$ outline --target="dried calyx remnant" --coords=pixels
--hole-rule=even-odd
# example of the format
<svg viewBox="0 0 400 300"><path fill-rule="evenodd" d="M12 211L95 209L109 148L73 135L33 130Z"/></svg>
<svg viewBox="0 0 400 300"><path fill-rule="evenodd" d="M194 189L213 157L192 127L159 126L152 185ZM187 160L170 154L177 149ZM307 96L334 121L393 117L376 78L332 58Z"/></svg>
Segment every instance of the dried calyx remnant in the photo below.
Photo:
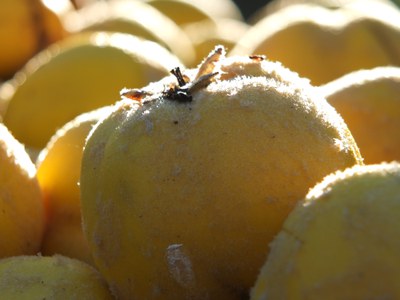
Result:
<svg viewBox="0 0 400 300"><path fill-rule="evenodd" d="M127 98L136 101L141 105L161 98L184 103L191 102L193 93L207 86L212 82L216 80L220 74L217 67L218 63L225 57L226 53L224 46L216 46L212 52L207 56L199 66L195 77L192 79L188 76L182 73L178 66L170 71L175 77L176 81L164 87L164 89L160 92L144 88L145 89L123 89L120 94L123 98ZM249 58L259 62L267 58L263 55L250 55Z"/></svg>
<svg viewBox="0 0 400 300"><path fill-rule="evenodd" d="M198 90L205 87L213 81L220 72L215 71L215 65L221 58L225 56L225 50L223 46L217 46L201 64L198 69L198 71L194 79L192 81L187 75L183 75L179 67L172 69L171 72L176 78L177 82L171 84L158 94L148 90L142 89L123 89L120 93L122 97L136 101L142 104L148 101L156 100L161 97L165 99L181 102L188 102L192 101L192 94Z"/></svg>

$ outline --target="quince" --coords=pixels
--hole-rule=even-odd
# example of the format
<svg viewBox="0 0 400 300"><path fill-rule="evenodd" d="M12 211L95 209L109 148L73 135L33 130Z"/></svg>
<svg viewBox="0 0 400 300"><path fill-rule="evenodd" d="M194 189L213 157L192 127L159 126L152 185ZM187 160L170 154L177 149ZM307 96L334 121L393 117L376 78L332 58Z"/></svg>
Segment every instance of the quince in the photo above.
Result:
<svg viewBox="0 0 400 300"><path fill-rule="evenodd" d="M280 232L270 245L271 251L259 275L252 292L251 300L271 299L278 300L284 299L303 300L324 299L328 300L345 299L359 300L366 299L398 299L400 295L399 283L400 277L400 262L398 258L400 247L398 238L400 225L400 164L395 162L371 165L357 166L331 174L311 189L305 199L299 202L287 218Z"/></svg>
<svg viewBox="0 0 400 300"><path fill-rule="evenodd" d="M81 261L63 256L57 255L51 257L37 256L16 256L0 260L0 282L1 298L9 300L50 299L55 300L74 299L89 300L93 299L100 300L110 300L115 299L108 288L107 284L96 269Z"/></svg>
<svg viewBox="0 0 400 300"><path fill-rule="evenodd" d="M46 228L41 247L41 254L46 255L61 254L70 257L79 259L88 263L93 264L90 250L82 230L80 196L79 183L81 162L84 144L87 136L94 125L110 111L111 107L104 107L90 112L81 114L61 127L53 136L47 145L40 153L36 162L38 180L46 206Z"/></svg>
<svg viewBox="0 0 400 300"><path fill-rule="evenodd" d="M250 53L267 56L270 60L279 61L286 67L309 79L313 85L321 85L353 71L389 65L400 66L400 10L396 7L375 1L355 1L332 10L318 5L306 4L291 5L281 9L265 17L253 25L231 50L230 55L242 55Z"/></svg>
<svg viewBox="0 0 400 300"><path fill-rule="evenodd" d="M335 109L341 114L355 139L366 164L377 164L385 161L388 162L395 160L400 161L400 135L399 131L400 125L400 67L393 67L388 66L356 71L347 74L320 87L322 94Z"/></svg>
<svg viewBox="0 0 400 300"><path fill-rule="evenodd" d="M133 85L139 87L161 78L168 74L171 66L177 63L181 65L180 60L166 49L155 42L148 41L129 34L101 32L92 32L73 36L53 45L30 60L23 70L16 74L11 82L15 90L9 97L3 119L4 123L13 133L16 138L28 147L41 150L60 127L80 114L111 104L119 98L119 92L122 87Z"/></svg>
<svg viewBox="0 0 400 300"><path fill-rule="evenodd" d="M50 9L40 0L31 0L27 1L21 0L2 0L0 3L0 18L1 22L0 31L0 39L2 42L0 49L0 80L9 79L20 69L38 52L46 48L50 45L64 38L67 34L58 15Z"/></svg>
<svg viewBox="0 0 400 300"><path fill-rule="evenodd" d="M358 148L344 121L307 81L279 64L268 61L258 56L225 58L223 47L216 47L197 68L184 71L173 69L173 75L140 89L123 90L122 95L126 98L117 103L113 111L95 126L89 135L83 152L80 183L83 226L96 266L106 279L114 293L121 299L242 299L247 296L268 253L267 245L277 233L297 201L305 196L309 188L333 171L363 163Z"/></svg>
<svg viewBox="0 0 400 300"><path fill-rule="evenodd" d="M0 122L0 229L0 258L10 256L35 254L39 252L45 226L44 202L36 175L36 169L24 147L11 133L5 125Z"/></svg>

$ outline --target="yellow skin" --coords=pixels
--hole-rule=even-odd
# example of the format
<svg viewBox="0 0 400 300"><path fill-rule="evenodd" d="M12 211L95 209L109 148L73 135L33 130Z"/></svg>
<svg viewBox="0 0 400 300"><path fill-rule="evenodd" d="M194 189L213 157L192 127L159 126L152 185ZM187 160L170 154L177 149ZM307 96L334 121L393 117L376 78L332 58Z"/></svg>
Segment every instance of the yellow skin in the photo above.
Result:
<svg viewBox="0 0 400 300"><path fill-rule="evenodd" d="M399 133L400 123L400 67L378 67L372 69L357 71L346 75L320 87L321 92L331 105L334 106L344 119L357 143L359 147L365 163L370 164L379 163L385 161L389 162L395 160L400 161L400 137Z"/></svg>
<svg viewBox="0 0 400 300"><path fill-rule="evenodd" d="M37 167L37 176L43 195L46 204L47 226L43 240L41 250L42 255L61 254L82 260L88 263L93 263L87 243L82 231L80 196L79 184L80 170L83 148L87 136L94 125L109 112L110 108L106 107L91 112L80 115L60 128L41 152L36 163Z"/></svg>
<svg viewBox="0 0 400 300"><path fill-rule="evenodd" d="M86 263L59 255L50 257L38 256L18 256L7 258L0 260L0 282L1 298L9 300L53 299L51 300L76 299L89 300L93 299L106 300L116 299L112 295L106 283L97 270L96 270Z"/></svg>
<svg viewBox="0 0 400 300"><path fill-rule="evenodd" d="M248 21L250 24L254 24L259 21L264 17L291 5L302 4L306 4L304 3L322 6L331 9L337 9L350 4L352 5L356 2L363 3L365 6L365 0L275 0L269 2L263 7L259 9L250 17ZM368 0L368 3L374 1L378 2L382 4L390 5L394 7L396 5L390 0Z"/></svg>
<svg viewBox="0 0 400 300"><path fill-rule="evenodd" d="M72 11L63 18L63 24L71 34L86 31L112 31L132 34L158 43L168 49L178 57L186 65L192 64L194 59L194 50L190 40L179 26L155 8L141 1L133 1L117 0L113 1L97 1L76 11Z"/></svg>
<svg viewBox="0 0 400 300"><path fill-rule="evenodd" d="M242 14L236 2L232 0L216 0L212 1L196 0L185 0L188 2L200 8L205 11L213 17L218 18L226 18L236 20L244 21ZM168 1L170 0L165 0Z"/></svg>
<svg viewBox="0 0 400 300"><path fill-rule="evenodd" d="M206 77L209 72L221 69L221 78L215 77L210 84L191 93L193 98L191 102L178 102L156 94L175 82L176 78L170 77L144 88L142 93L156 93L155 100L150 96L142 100L143 104L130 100L123 100L117 104L114 111L94 128L89 137L83 154L81 176L81 197L84 228L97 266L117 296L123 299L241 299L247 295L267 254L267 244L277 232L296 201L304 196L309 188L331 171L362 163L357 147L342 119L323 99L314 94L307 81L279 65L256 58L240 57L229 59L216 59L214 52L198 70L185 73L192 81L195 74ZM263 76L251 76L256 73Z"/></svg>
<svg viewBox="0 0 400 300"><path fill-rule="evenodd" d="M28 1L22 0L2 0L0 3L0 18L1 22L0 31L0 40L4 41L0 50L0 80L9 78L25 64L32 56L52 43L63 38L66 34L59 18L56 14L45 6L38 0L32 0Z"/></svg>
<svg viewBox="0 0 400 300"><path fill-rule="evenodd" d="M271 245L271 252L253 288L251 300L284 299L300 300L327 299L359 300L366 299L400 299L400 290L398 284L400 277L400 263L399 258L400 244L398 239L400 224L400 184L400 165L397 163L359 166L328 176L311 190L305 199L299 203L286 220L281 231Z"/></svg>
<svg viewBox="0 0 400 300"><path fill-rule="evenodd" d="M10 81L5 81L1 83L0 84L0 122L2 122L2 119L5 113L8 103L8 101L15 89L14 88L13 84L10 83Z"/></svg>
<svg viewBox="0 0 400 300"><path fill-rule="evenodd" d="M98 32L72 37L53 47L43 52L32 60L25 70L26 80L21 80L22 75L16 76L14 82L16 87L15 92L8 101L8 105L4 117L4 122L18 139L29 147L43 149L56 130L75 117L80 114L115 102L119 97L120 90L126 86L134 86L141 87L168 74L174 63L180 64L179 60L166 49L155 43L139 39L131 35L119 33L102 33Z"/></svg>
<svg viewBox="0 0 400 300"><path fill-rule="evenodd" d="M197 63L203 59L216 45L222 45L227 49L232 49L237 42L245 33L250 27L249 25L242 21L233 19L221 18L216 18L213 20L205 20L189 24L184 26L184 30L192 42L195 49L196 57L195 63Z"/></svg>
<svg viewBox="0 0 400 300"><path fill-rule="evenodd" d="M36 169L22 145L15 139L4 125L0 122L0 210L1 214L0 221L0 258L11 256L26 254L35 254L39 251L44 229L45 218L43 201L41 191L36 176Z"/></svg>
<svg viewBox="0 0 400 300"><path fill-rule="evenodd" d="M229 55L241 55L249 53L266 55L269 59L279 61L288 68L299 73L299 75L310 79L313 85L321 85L355 70L371 68L386 65L400 65L400 12L397 8L377 2L356 1L353 5L344 6L336 10L332 10L314 5L292 5L266 17L257 23L241 38Z"/></svg>
<svg viewBox="0 0 400 300"><path fill-rule="evenodd" d="M204 10L201 6L194 4L192 2L184 0L146 0L145 2L158 10L168 17L180 26L183 26L193 22L200 22L198 21L208 20L212 21L213 19L212 15L208 11Z"/></svg>

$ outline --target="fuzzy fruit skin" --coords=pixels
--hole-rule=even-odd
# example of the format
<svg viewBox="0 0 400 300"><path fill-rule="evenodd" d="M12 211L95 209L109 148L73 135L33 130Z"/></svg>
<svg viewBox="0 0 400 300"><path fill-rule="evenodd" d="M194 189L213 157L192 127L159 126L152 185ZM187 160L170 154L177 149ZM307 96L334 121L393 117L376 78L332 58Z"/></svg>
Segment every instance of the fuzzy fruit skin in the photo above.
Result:
<svg viewBox="0 0 400 300"><path fill-rule="evenodd" d="M112 295L106 283L97 270L85 263L78 260L59 255L50 257L38 256L18 256L7 258L0 260L0 283L1 295L2 299L15 300L44 299L60 300L65 299L76 299L89 300L93 299L106 300L116 299Z"/></svg>
<svg viewBox="0 0 400 300"><path fill-rule="evenodd" d="M119 93L121 89L132 84L140 87L154 80L158 80L169 73L168 64L180 64L179 60L167 50L158 44L140 39L130 34L97 32L78 35L66 39L34 57L22 71L14 77L13 83L15 90L8 101L3 121L20 141L30 147L40 149L44 148L57 129L80 114L114 103L120 97Z"/></svg>
<svg viewBox="0 0 400 300"><path fill-rule="evenodd" d="M376 164L384 161L389 162L395 160L400 161L400 136L399 132L400 124L400 67L394 67L386 66L357 71L347 74L320 87L322 94L335 109L341 114L352 133L359 147L366 164Z"/></svg>
<svg viewBox="0 0 400 300"><path fill-rule="evenodd" d="M136 298L143 299L240 299L247 295L267 254L269 242L278 231L284 219L297 201L305 195L309 188L331 171L362 163L356 145L343 121L325 100L311 96L311 87L292 73L276 64L269 70L264 68L264 77L248 77L222 73L227 79L214 82L193 94L193 102L179 103L162 97L141 106L131 101L122 101L116 105L115 111L97 125L90 135L83 154L81 176L81 197L84 228L97 266L120 299Z"/></svg>
<svg viewBox="0 0 400 300"><path fill-rule="evenodd" d="M41 247L41 254L46 255L61 254L70 257L79 259L88 263L93 264L90 251L85 237L82 231L80 196L79 183L81 159L86 138L93 126L110 111L111 107L105 107L86 113L80 115L61 127L51 139L47 145L40 153L37 161L36 161L38 181L46 204L46 215L47 221L46 228Z"/></svg>
<svg viewBox="0 0 400 300"><path fill-rule="evenodd" d="M0 258L11 256L35 254L39 252L45 225L44 205L41 192L36 175L36 169L30 158L21 143L14 138L9 130L0 122Z"/></svg>
<svg viewBox="0 0 400 300"><path fill-rule="evenodd" d="M352 299L356 300L367 299L398 299L400 295L398 283L400 279L400 263L398 257L400 246L398 239L400 224L400 165L397 163L359 166L328 176L311 190L305 199L296 206L285 222L283 228L271 245L271 251L267 261L263 267L252 292L251 300L310 299Z"/></svg>
<svg viewBox="0 0 400 300"><path fill-rule="evenodd" d="M355 70L373 68L378 66L391 65L400 66L400 11L392 6L374 1L356 1L336 9L330 9L315 5L307 4L290 5L264 18L258 22L240 39L232 50L230 55L242 55L250 53L263 54L273 61L279 61L284 65L302 76L310 79L313 85L321 85Z"/></svg>

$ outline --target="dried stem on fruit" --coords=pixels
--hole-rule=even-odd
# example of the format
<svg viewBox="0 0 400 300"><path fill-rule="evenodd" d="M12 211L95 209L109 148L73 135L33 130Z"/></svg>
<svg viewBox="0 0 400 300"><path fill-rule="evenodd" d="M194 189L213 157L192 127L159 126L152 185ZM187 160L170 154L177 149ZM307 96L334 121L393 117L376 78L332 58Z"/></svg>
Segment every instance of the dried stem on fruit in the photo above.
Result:
<svg viewBox="0 0 400 300"><path fill-rule="evenodd" d="M202 88L204 88L214 81L219 73L216 69L216 64L220 61L221 57L225 57L225 50L223 46L217 46L201 64L198 68L198 71L192 82L188 76L182 73L178 66L170 71L177 79L177 83L172 83L160 93L156 93L143 89L124 89L119 93L123 97L139 102L139 104L143 104L144 102L153 101L160 98L182 102L192 102L192 94ZM257 59L261 59L258 55Z"/></svg>

